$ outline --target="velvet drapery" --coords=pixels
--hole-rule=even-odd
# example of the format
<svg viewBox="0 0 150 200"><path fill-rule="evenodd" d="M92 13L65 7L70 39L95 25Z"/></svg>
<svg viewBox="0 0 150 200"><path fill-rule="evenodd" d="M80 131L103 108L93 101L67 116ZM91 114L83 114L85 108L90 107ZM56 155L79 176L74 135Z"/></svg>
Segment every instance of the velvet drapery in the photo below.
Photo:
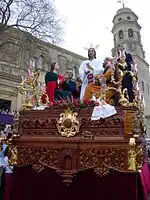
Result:
<svg viewBox="0 0 150 200"><path fill-rule="evenodd" d="M140 177L138 173L127 173L115 171L110 172L110 173L102 178L92 171L94 169L89 169L78 173L74 178L70 186L66 186L62 181L60 176L56 174L56 172L51 169L47 168L42 172L38 174L30 166L26 166L28 167L16 168L14 174L13 187L12 196L12 200L42 200L40 199L49 200L75 200L79 199L90 200L133 200L143 200L143 195Z"/></svg>

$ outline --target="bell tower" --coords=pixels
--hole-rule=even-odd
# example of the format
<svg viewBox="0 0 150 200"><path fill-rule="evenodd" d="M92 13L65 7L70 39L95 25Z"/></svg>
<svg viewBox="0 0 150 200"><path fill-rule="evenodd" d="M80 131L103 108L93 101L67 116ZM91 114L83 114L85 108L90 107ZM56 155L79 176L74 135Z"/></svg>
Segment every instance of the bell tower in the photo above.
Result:
<svg viewBox="0 0 150 200"><path fill-rule="evenodd" d="M141 27L138 23L138 18L136 14L129 8L125 7L124 3L123 2L123 7L117 11L113 19L113 26L112 31L114 39L114 47L112 50L112 56L114 57L118 57L118 50L120 46L124 46L126 50L127 53L131 53L136 59L137 66L138 70L138 78L140 90L145 102L145 109L144 113L147 121L147 132L150 137L150 81L149 66L147 62L145 60L145 53L143 49L143 47L141 43L141 37L140 33Z"/></svg>
<svg viewBox="0 0 150 200"><path fill-rule="evenodd" d="M128 53L132 53L132 55L134 55L142 59L145 59L145 53L143 50L143 48L141 42L141 37L140 33L141 27L138 23L138 18L134 12L129 8L127 8L123 6L123 8L119 9L115 15L113 21L113 26L112 31L114 38L114 47L112 50L112 52L113 56L117 56L117 51L120 45L123 45Z"/></svg>

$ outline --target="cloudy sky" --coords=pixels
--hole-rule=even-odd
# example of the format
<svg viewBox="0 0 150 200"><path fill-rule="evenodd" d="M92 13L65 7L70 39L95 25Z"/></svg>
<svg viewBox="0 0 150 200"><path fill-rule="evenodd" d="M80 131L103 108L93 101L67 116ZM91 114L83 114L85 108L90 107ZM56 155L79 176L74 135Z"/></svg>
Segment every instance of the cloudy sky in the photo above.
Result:
<svg viewBox="0 0 150 200"><path fill-rule="evenodd" d="M55 4L57 8L62 19L66 21L64 41L65 41L62 47L84 56L87 56L87 52L83 47L89 47L89 44L92 43L95 45L99 44L100 46L97 51L97 55L100 59L104 59L104 57L111 55L111 50L113 46L113 37L111 32L112 26L112 21L113 17L118 9L122 7L122 4L118 3L117 4L117 0L55 0ZM146 59L150 64L150 27L149 23L150 15L150 0L139 0L139 2L136 0L128 0L124 2L127 7L131 8L139 18L139 23L142 27L141 33L143 46L146 53Z"/></svg>

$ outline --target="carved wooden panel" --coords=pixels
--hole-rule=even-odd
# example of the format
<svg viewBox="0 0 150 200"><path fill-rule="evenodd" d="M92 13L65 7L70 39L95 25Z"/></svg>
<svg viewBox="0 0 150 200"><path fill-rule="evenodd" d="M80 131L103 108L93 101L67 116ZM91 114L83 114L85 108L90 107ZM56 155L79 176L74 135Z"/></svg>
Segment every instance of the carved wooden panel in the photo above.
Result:
<svg viewBox="0 0 150 200"><path fill-rule="evenodd" d="M125 110L124 113L124 133L125 135L132 134L133 128L133 124L132 123L135 112L135 110Z"/></svg>

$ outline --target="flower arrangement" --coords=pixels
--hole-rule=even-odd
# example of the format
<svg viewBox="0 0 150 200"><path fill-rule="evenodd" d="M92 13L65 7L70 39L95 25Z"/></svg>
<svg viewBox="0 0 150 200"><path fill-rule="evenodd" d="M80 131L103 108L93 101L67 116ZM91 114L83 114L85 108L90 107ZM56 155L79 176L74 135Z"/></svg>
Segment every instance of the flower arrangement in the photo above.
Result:
<svg viewBox="0 0 150 200"><path fill-rule="evenodd" d="M92 108L99 105L100 104L92 100L88 100L88 101L81 102L80 99L75 99L71 98L73 99L68 98L67 100L62 99L58 101L58 100L53 101L55 102L50 102L48 106L48 108L57 109L65 109L69 108L74 110L87 109L90 107L91 108L92 106Z"/></svg>

